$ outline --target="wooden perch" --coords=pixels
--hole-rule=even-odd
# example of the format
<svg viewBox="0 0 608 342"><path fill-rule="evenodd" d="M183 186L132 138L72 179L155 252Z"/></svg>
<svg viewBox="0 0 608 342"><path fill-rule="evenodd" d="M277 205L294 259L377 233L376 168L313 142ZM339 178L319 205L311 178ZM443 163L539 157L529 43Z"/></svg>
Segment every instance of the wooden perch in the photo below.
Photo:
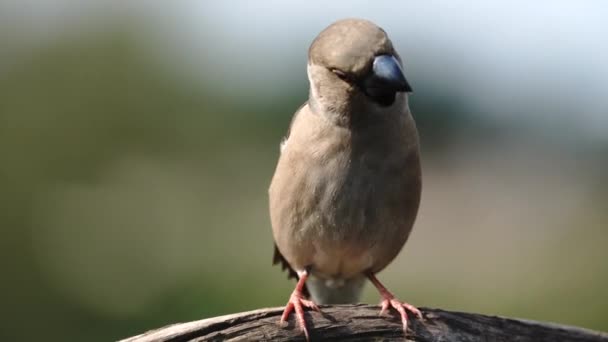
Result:
<svg viewBox="0 0 608 342"><path fill-rule="evenodd" d="M422 308L424 320L411 319L406 340L413 341L481 341L556 342L567 341L608 342L608 334L569 326L484 315ZM278 323L283 308L270 308L234 314L168 326L126 339L120 342L182 341L304 341L304 336L296 326L292 315L287 326L282 328ZM306 310L306 317L312 341L328 340L371 341L405 341L400 320L395 316L379 316L379 306L360 305L349 305L321 306L321 313Z"/></svg>

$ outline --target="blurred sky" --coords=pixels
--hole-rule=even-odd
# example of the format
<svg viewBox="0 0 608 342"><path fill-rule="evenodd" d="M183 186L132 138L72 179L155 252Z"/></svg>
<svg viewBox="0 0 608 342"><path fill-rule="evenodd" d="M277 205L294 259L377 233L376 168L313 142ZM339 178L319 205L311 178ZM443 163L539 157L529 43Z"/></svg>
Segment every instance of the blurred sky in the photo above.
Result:
<svg viewBox="0 0 608 342"><path fill-rule="evenodd" d="M408 76L414 84L421 82L437 82L442 87L468 98L482 115L497 115L502 120L542 120L548 115L569 128L564 134L585 134L588 138L604 140L608 138L608 103L604 98L608 73L608 45L605 38L608 33L608 4L602 1L505 1L497 2L475 1L426 1L422 2L366 1L292 1L288 4L277 0L252 3L247 1L175 1L170 3L159 1L28 1L0 3L4 25L18 30L36 40L44 40L53 35L75 34L68 32L86 21L89 27L105 26L108 16L125 16L135 20L144 20L154 34L155 52L165 57L185 74L205 80L217 80L218 91L229 97L238 92L249 100L265 102L282 95L274 87L258 86L260 82L278 84L293 82L292 74L303 78L306 48L316 34L329 23L343 17L363 17L379 23L388 31L405 60Z"/></svg>
<svg viewBox="0 0 608 342"><path fill-rule="evenodd" d="M396 294L417 305L543 320L608 330L608 227L608 173L608 102L605 95L608 72L608 4L604 1L435 1L413 2L379 1L67 1L0 1L0 229L0 261L6 264L6 281L0 283L4 307L0 340L113 340L167 324L267 306L283 305L294 286L277 267L271 267L272 241L267 211L267 189L277 158L279 142L295 109L307 98L306 49L319 31L338 18L363 17L376 22L387 31L404 60L406 76L414 89L411 106L421 134L424 176L423 199L413 234L401 255L379 276ZM369 285L362 300L373 304L379 297ZM22 329L33 321L39 322L40 329Z"/></svg>

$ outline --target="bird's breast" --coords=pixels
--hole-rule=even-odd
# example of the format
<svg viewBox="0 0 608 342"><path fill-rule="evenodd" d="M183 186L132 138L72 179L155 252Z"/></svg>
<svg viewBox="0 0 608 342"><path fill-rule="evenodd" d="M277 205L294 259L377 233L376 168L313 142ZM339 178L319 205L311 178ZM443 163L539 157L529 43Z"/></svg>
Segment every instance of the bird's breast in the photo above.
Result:
<svg viewBox="0 0 608 342"><path fill-rule="evenodd" d="M410 218L412 211L407 209L408 197L417 197L418 190L412 177L408 177L407 157L393 161L363 154L353 158L352 153L343 153L326 159L321 163L309 165L306 185L303 189L303 193L310 191L313 196L300 196L296 207L308 209L299 228L295 227L295 233L303 240L310 240L314 251L313 262L318 272L328 276L350 277L377 265L380 259L386 259L386 250L400 250L411 228ZM377 248L382 245L387 249Z"/></svg>
<svg viewBox="0 0 608 342"><path fill-rule="evenodd" d="M375 272L381 270L396 256L407 239L415 218L420 196L420 170L416 132L413 125L411 133L402 127L393 128L393 137L407 137L413 141L389 139L390 128L361 137L354 137L352 131L336 127L320 128L315 115L302 116L294 123L295 127L282 154L270 188L271 216L275 240L282 254L293 268L301 270L311 266L313 271L322 278L348 278L369 270ZM317 125L303 125L308 120Z"/></svg>

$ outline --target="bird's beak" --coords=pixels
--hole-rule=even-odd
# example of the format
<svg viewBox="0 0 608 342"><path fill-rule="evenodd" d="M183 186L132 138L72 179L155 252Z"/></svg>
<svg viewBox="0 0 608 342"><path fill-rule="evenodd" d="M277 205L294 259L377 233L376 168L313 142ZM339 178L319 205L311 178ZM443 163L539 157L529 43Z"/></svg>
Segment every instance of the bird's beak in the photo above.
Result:
<svg viewBox="0 0 608 342"><path fill-rule="evenodd" d="M369 93L386 92L412 92L412 89L405 77L399 62L393 55L379 55L374 58L372 70L368 76L363 80L363 86Z"/></svg>

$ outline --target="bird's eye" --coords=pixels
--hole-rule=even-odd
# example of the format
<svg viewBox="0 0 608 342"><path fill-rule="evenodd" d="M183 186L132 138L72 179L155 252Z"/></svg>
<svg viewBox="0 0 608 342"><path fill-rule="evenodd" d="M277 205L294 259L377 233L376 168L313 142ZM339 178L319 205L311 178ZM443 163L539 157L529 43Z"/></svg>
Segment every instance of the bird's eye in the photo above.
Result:
<svg viewBox="0 0 608 342"><path fill-rule="evenodd" d="M350 78L348 74L341 70L334 68L329 70L336 75L336 76L345 81L350 81Z"/></svg>

